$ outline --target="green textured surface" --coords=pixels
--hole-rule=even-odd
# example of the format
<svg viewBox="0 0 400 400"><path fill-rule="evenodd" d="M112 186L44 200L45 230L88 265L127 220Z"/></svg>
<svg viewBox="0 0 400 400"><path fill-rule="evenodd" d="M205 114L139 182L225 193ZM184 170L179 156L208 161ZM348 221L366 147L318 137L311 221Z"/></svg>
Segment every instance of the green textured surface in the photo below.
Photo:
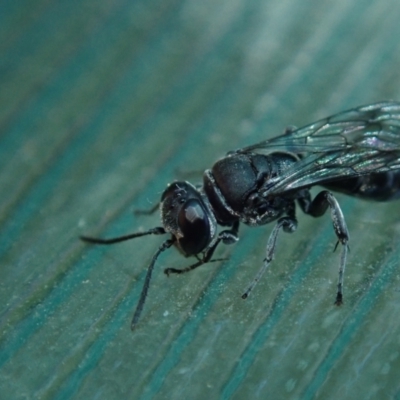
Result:
<svg viewBox="0 0 400 400"><path fill-rule="evenodd" d="M219 251L230 260L202 267L191 274L166 278L162 272L165 266L184 266L189 262L171 250L159 259L140 324L134 334L128 329L149 260L162 239L155 236L105 248L80 244L79 234L113 236L159 225L159 216L135 216L132 210L156 203L163 188L183 170L202 171L227 151L281 133L286 125L302 125L353 106L385 99L400 99L400 4L399 0L363 1L229 0L197 1L193 0L101 1L14 0L0 2L0 399L24 399L400 399L400 294L399 203L376 205L338 195L351 233L351 249L345 281L345 305L339 309L333 307L339 253L332 254L335 239L329 218L313 219L300 215L297 233L281 236L275 261L248 301L239 298L260 267L271 226L254 229L242 228L239 244Z"/></svg>

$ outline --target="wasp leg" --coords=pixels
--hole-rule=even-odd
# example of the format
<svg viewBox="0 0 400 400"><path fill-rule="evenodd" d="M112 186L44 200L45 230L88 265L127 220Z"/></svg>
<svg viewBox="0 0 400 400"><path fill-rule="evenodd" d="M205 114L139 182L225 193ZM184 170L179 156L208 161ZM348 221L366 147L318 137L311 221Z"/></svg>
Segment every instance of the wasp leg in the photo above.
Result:
<svg viewBox="0 0 400 400"><path fill-rule="evenodd" d="M290 233L294 232L297 228L297 221L295 217L295 210L294 205L291 208L288 216L280 218L271 233L268 240L266 248L266 257L264 260L263 265L254 279L242 296L242 299L247 299L250 293L253 289L269 266L274 257L275 249L278 235L280 230L283 229L284 232Z"/></svg>
<svg viewBox="0 0 400 400"><path fill-rule="evenodd" d="M203 255L196 263L182 269L171 268L167 268L163 271L167 276L171 273L181 274L182 273L188 272L206 263L211 262L227 260L225 258L221 259L217 259L211 260L211 258L218 245L222 242L227 245L232 244L238 241L238 234L239 222L235 222L231 229L220 232L215 242Z"/></svg>
<svg viewBox="0 0 400 400"><path fill-rule="evenodd" d="M331 192L325 190L322 191L311 201L309 193L299 200L300 206L305 213L315 217L318 217L323 215L329 207L331 212L331 217L333 224L334 231L338 239L335 248L335 250L340 242L342 245L342 249L339 267L339 274L337 288L337 292L335 304L340 306L343 302L343 284L345 267L349 248L348 246L349 234L344 217L338 202Z"/></svg>

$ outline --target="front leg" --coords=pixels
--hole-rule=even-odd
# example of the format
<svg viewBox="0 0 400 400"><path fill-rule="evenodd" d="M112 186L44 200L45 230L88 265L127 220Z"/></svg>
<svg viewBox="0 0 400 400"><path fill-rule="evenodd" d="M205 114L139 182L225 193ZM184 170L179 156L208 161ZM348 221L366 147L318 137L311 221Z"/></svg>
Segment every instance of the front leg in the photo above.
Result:
<svg viewBox="0 0 400 400"><path fill-rule="evenodd" d="M338 239L335 248L335 250L340 242L342 245L342 249L339 267L339 273L336 299L335 304L340 306L343 302L343 286L344 274L348 250L349 233L347 227L344 217L338 202L331 192L324 190L319 193L312 202L308 190L304 197L299 199L300 206L305 213L317 217L322 216L329 207L331 212L331 217L333 224L334 231Z"/></svg>
<svg viewBox="0 0 400 400"><path fill-rule="evenodd" d="M175 273L179 274L183 273L188 272L206 263L211 262L224 260L222 259L217 259L211 260L211 256L212 257L218 245L222 242L227 245L235 243L239 240L238 235L239 221L233 223L232 228L227 230L221 231L213 245L204 252L203 257L198 259L198 262L187 267L182 269L171 268L167 268L163 271L167 276L171 273Z"/></svg>

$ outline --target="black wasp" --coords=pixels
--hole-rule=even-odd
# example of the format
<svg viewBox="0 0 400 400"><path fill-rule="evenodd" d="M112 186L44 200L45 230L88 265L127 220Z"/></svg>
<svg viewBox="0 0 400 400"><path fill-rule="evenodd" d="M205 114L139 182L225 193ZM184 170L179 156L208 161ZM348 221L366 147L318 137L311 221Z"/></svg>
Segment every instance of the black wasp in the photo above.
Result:
<svg viewBox="0 0 400 400"><path fill-rule="evenodd" d="M257 226L278 220L266 244L266 257L259 272L241 298L246 298L273 259L278 234L281 229L286 232L294 232L297 226L295 202L299 205L303 212L314 217L322 216L329 207L337 242L341 247L337 291L335 304L342 304L343 279L348 249L349 233L339 204L330 191L324 189L312 200L309 190L313 185L321 185L328 189L369 200L384 201L400 198L400 102L387 101L354 108L323 119L299 129L290 128L282 135L229 153L204 172L203 185L197 187L183 180L168 185L161 197L160 206L162 226L145 231L111 239L101 239L82 236L83 241L99 244L112 244L147 235L169 234L169 238L163 242L154 255L148 268L140 298L132 320L132 329L136 326L145 302L154 266L159 254L173 245L185 256L196 256L197 262L183 269L165 268L165 274L188 272L212 260L213 253L220 243L231 244L238 240L239 222L252 226ZM226 228L217 233L218 224Z"/></svg>

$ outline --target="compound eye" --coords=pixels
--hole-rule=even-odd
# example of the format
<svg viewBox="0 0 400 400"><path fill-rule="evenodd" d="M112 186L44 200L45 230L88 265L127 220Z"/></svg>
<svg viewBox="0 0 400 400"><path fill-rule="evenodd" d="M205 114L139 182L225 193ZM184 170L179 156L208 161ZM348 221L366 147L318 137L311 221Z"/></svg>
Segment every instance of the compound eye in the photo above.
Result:
<svg viewBox="0 0 400 400"><path fill-rule="evenodd" d="M204 250L209 243L211 238L211 234L209 222L205 208L197 199L189 199L184 205L179 212L178 217L178 226L183 235L183 237L179 239L179 244L183 252L187 255L194 255L199 253Z"/></svg>

